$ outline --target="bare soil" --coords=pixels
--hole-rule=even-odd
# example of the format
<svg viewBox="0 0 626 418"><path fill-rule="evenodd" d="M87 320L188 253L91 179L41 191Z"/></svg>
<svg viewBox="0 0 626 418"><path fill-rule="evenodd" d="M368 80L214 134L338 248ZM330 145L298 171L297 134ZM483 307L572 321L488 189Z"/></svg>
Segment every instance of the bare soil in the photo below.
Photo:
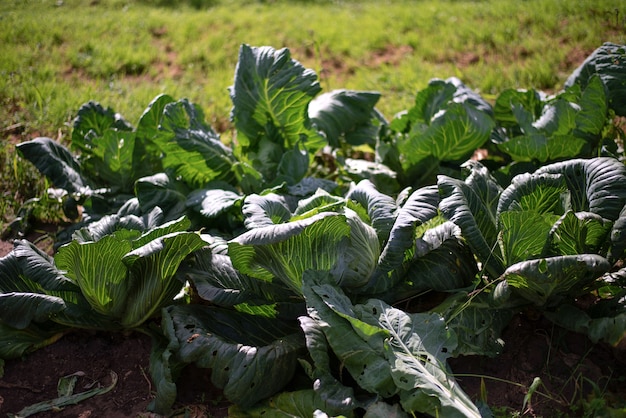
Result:
<svg viewBox="0 0 626 418"><path fill-rule="evenodd" d="M0 380L0 413L17 413L25 407L36 403L57 398L57 383L60 377L81 373L74 393L86 391L94 387L108 387L112 382L111 371L117 375L117 383L110 392L92 397L77 404L66 407L59 411L40 412L34 416L43 418L74 417L80 418L95 417L117 418L132 417L158 417L147 409L154 396L154 387L149 376L149 362L151 343L150 337L138 333L128 335L104 333L75 333L66 336L55 343L32 353L21 360L6 361L4 375ZM179 379L179 397L174 409L178 411L177 415L195 417L227 417L228 405L220 391L211 385L207 371L189 367Z"/></svg>
<svg viewBox="0 0 626 418"><path fill-rule="evenodd" d="M594 345L585 336L564 331L534 312L525 312L516 316L502 335L506 344L502 354L494 359L476 356L453 359L449 362L461 386L474 400L484 398L498 416L508 416L518 410L531 417L580 416L581 410L572 410L569 405L583 399L589 400L593 389L591 382L597 385L606 399L626 399L626 350L599 344ZM104 417L111 418L134 417L157 417L146 409L154 397L154 387L149 374L150 338L140 333L123 334L75 332L46 347L17 360L7 361L0 382L0 414L16 413L26 406L57 397L57 381L64 376L81 372L75 392L81 392L97 385L105 387L111 383L111 371L118 375L118 382L110 392L93 397L59 411L39 413L36 417ZM228 403L221 392L210 384L210 371L189 366L178 381L177 416L202 417L224 417L228 415ZM523 409L524 398L535 377L541 378L542 384ZM0 240L0 256L11 250L12 244Z"/></svg>
<svg viewBox="0 0 626 418"><path fill-rule="evenodd" d="M595 397L605 399L610 406L612 399L626 399L626 388L623 384L626 373L626 347L615 348L605 344L593 344L586 336L561 329L543 317L531 312L516 315L504 332L502 337L505 342L504 352L495 358L472 356L451 359L450 365L461 387L475 400L481 398L481 379L486 391L486 401L491 408L509 412L520 411L526 416L539 417L573 417L582 416L583 410L571 406L580 403L583 399L589 402ZM524 399L533 380L538 377L542 383L524 408ZM594 383L601 392L594 395ZM472 375L481 377L466 377Z"/></svg>

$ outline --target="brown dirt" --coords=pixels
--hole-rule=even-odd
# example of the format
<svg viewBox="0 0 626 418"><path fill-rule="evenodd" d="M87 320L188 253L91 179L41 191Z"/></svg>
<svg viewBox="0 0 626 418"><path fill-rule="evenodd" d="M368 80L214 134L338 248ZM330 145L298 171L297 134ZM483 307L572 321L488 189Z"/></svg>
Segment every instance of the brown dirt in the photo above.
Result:
<svg viewBox="0 0 626 418"><path fill-rule="evenodd" d="M16 413L26 406L40 402L57 398L56 387L59 378L79 372L84 373L84 377L79 377L75 393L87 390L92 383L104 387L111 385L111 372L117 373L118 381L114 389L109 393L94 397L77 405L68 407L59 412L45 412L36 415L40 417L89 417L106 416L114 418L121 417L134 417L146 412L146 408L153 397L149 380L147 376L150 347L150 339L137 335L124 336L118 335L90 334L85 333L66 336L52 345L39 350L20 360L8 361L5 366L5 373L0 382L0 413Z"/></svg>
<svg viewBox="0 0 626 418"><path fill-rule="evenodd" d="M481 377L467 377L467 375L484 376L483 380L487 394L487 403L493 409L509 411L523 411L526 417L572 417L579 416L569 405L590 397L593 389L589 382L597 384L607 398L626 399L626 388L622 383L626 370L626 351L601 344L593 344L586 336L566 331L555 326L542 316L522 313L512 320L502 336L505 346L503 352L495 358L472 356L451 359L450 365L460 385L472 399L481 399ZM541 378L542 384L523 410L524 397L536 377Z"/></svg>
<svg viewBox="0 0 626 418"><path fill-rule="evenodd" d="M494 359L474 356L451 359L450 365L462 388L475 400L481 398L481 380L486 390L488 404L502 416L521 410L527 390L535 377L540 377L543 383L526 406L524 417L578 416L566 405L588 397L592 390L590 382L594 382L604 391L604 395L626 400L626 388L621 383L626 375L626 351L602 345L594 345L584 336L559 329L539 315L523 313L515 317L502 336L506 344L503 353ZM76 393L85 390L85 385L108 386L111 381L111 371L118 375L118 383L112 391L86 400L57 412L39 413L36 417L107 417L111 418L132 417L152 418L156 416L146 410L154 395L154 388L149 375L149 360L151 344L149 337L138 333L126 335L120 334L77 332L20 359L5 362L4 376L0 379L0 414L15 413L29 405L56 397L56 385L60 377L79 372L84 372L76 387ZM209 372L189 366L178 381L177 416L199 417L203 416L224 417L228 414L228 403L221 392L211 385ZM0 240L0 256L11 250L12 244Z"/></svg>
<svg viewBox="0 0 626 418"><path fill-rule="evenodd" d="M13 245L11 242L0 240L0 255L3 256L7 254L13 249Z"/></svg>
<svg viewBox="0 0 626 418"><path fill-rule="evenodd" d="M35 416L43 418L74 417L105 417L109 418L140 417L149 418L158 416L147 411L148 406L154 398L154 388L149 376L150 338L138 333L127 335L118 334L81 332L68 335L55 343L32 353L20 360L6 361L4 376L0 380L0 413L16 413L26 406L56 398L58 378L76 373L81 373L74 393L80 393L94 387L108 387L111 383L111 371L117 375L117 384L110 392L92 397L75 405L65 407L62 411L41 412ZM206 371L188 367L179 380L179 397L175 408L182 416L185 412L192 416L226 417L228 406L220 392L211 385Z"/></svg>
<svg viewBox="0 0 626 418"><path fill-rule="evenodd" d="M394 45L390 44L374 51L373 52L371 57L366 60L365 65L369 65L375 68L386 65L393 66L397 66L408 56L413 55L414 49L408 45Z"/></svg>

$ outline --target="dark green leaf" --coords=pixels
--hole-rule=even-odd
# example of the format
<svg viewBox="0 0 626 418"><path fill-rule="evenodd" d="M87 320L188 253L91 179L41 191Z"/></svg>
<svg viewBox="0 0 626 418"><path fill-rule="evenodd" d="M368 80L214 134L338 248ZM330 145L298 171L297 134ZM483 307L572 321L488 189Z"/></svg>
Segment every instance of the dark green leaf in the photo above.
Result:
<svg viewBox="0 0 626 418"><path fill-rule="evenodd" d="M21 155L35 165L35 166L42 174L46 176L55 187L67 190L70 193L82 192L84 188L88 186L89 182L83 177L79 163L74 158L68 150L62 145L49 138L41 137L33 140L21 143L16 146Z"/></svg>
<svg viewBox="0 0 626 418"><path fill-rule="evenodd" d="M610 237L611 245L608 255L609 261L613 262L619 259L623 256L626 249L626 205L620 213L618 219L614 222Z"/></svg>
<svg viewBox="0 0 626 418"><path fill-rule="evenodd" d="M462 239L460 229L451 222L447 222L426 231L421 238L416 239L416 245L415 258L408 263L407 274L404 278L415 289L441 291L451 291L465 287L470 284L475 277L477 272L476 262L472 253Z"/></svg>
<svg viewBox="0 0 626 418"><path fill-rule="evenodd" d="M175 383L186 364L177 360L174 352L169 349L169 341L161 330L156 330L151 328L148 332L152 338L152 344L149 363L150 369L150 377L155 386L156 391L156 395L154 399L148 407L149 410L165 416L171 414L171 407L175 404L177 393L177 388ZM163 322L163 324L172 324L167 322Z"/></svg>
<svg viewBox="0 0 626 418"><path fill-rule="evenodd" d="M304 178L309 168L309 155L306 149L303 148L299 141L294 147L283 153L277 168L277 177L275 181L277 183L285 182L289 185L295 185Z"/></svg>
<svg viewBox="0 0 626 418"><path fill-rule="evenodd" d="M348 176L357 183L363 180L368 180L373 183L378 190L387 194L392 195L396 193L400 187L397 177L397 173L390 168L383 164L362 159L358 159L346 158L343 165L343 168Z"/></svg>
<svg viewBox="0 0 626 418"><path fill-rule="evenodd" d="M610 269L610 265L606 259L598 255L582 254L584 255L561 256L524 261L508 267L501 277L502 280L506 280L511 287L515 288L516 292L530 302L538 306L543 306L558 302L563 297L569 294L575 296L584 291L585 287Z"/></svg>
<svg viewBox="0 0 626 418"><path fill-rule="evenodd" d="M363 180L347 194L346 199L350 199L355 201L362 205L367 211L371 224L377 232L380 243L385 242L388 238L397 214L397 205L394 199L384 193L377 190L373 183L368 180Z"/></svg>
<svg viewBox="0 0 626 418"><path fill-rule="evenodd" d="M488 114L476 109L466 103L451 103L442 112L435 115L433 119L429 121L428 125L416 130L412 130L407 139L398 144L403 166L406 169L431 156L440 161L462 161L470 157L475 150L483 145L487 141L494 126L493 120Z"/></svg>
<svg viewBox="0 0 626 418"><path fill-rule="evenodd" d="M555 163L541 168L534 173L535 175L544 174L562 174L570 193L570 207L574 212L589 211L611 221L618 219L620 213L626 202L626 190L623 186L626 182L626 168L623 163L613 158L601 157L587 160L579 159L568 160L560 163Z"/></svg>
<svg viewBox="0 0 626 418"><path fill-rule="evenodd" d="M109 320L93 310L79 288L78 284L65 277L52 263L48 257L26 241L17 241L15 251L0 260L0 279L2 283L2 292L6 294L13 293L12 297L6 299L7 303L3 305L10 316L15 314L17 307L12 307L13 303L20 304L19 321L29 318L39 320L47 317L60 324L76 327L95 329L113 329L117 327Z"/></svg>
<svg viewBox="0 0 626 418"><path fill-rule="evenodd" d="M233 188L222 189L217 184L215 188L210 188L197 190L193 192L187 197L186 206L194 209L207 218L214 218L238 206L244 198Z"/></svg>
<svg viewBox="0 0 626 418"><path fill-rule="evenodd" d="M582 94L580 101L581 108L576 117L576 128L580 131L586 134L599 135L602 131L606 122L608 113L608 93L605 86L602 82L601 78L597 76L592 76Z"/></svg>
<svg viewBox="0 0 626 418"><path fill-rule="evenodd" d="M302 197L313 195L315 193L320 189L327 192L331 192L337 188L338 184L333 181L321 178L313 177L306 177L297 184L289 186L287 186L288 193L293 196Z"/></svg>
<svg viewBox="0 0 626 418"><path fill-rule="evenodd" d="M171 177L164 173L160 173L152 176L141 178L136 182L135 189L138 200L143 211L147 212L157 207L162 209L164 216L164 220L170 220L178 218L185 213L187 197L190 191L188 187L182 182Z"/></svg>
<svg viewBox="0 0 626 418"><path fill-rule="evenodd" d="M439 201L439 195L436 187L425 187L419 189L411 194L403 206L399 208L387 241L382 251L378 265L377 274L386 274L401 266L407 257L406 252L415 245L415 231L418 226L425 223L437 215L437 209Z"/></svg>
<svg viewBox="0 0 626 418"><path fill-rule="evenodd" d="M321 90L315 73L311 70L305 69L299 62L292 60L288 49L276 50L270 47L252 47L242 44L239 54L239 59L235 72L235 82L230 92L233 103L232 117L239 134L239 139L243 151L256 150L260 141L265 138L278 145L284 150L292 148L297 142L305 140L305 149L314 152L325 144L316 132L312 130L307 111L308 104Z"/></svg>
<svg viewBox="0 0 626 418"><path fill-rule="evenodd" d="M156 145L163 154L162 160L164 168L174 170L186 184L195 188L201 188L211 181L217 180L229 182L235 178L231 168L236 161L230 149L221 143L219 137L210 126L205 123L203 114L200 108L186 100L165 104L160 133L154 140Z"/></svg>
<svg viewBox="0 0 626 418"><path fill-rule="evenodd" d="M242 274L233 267L230 257L218 254L214 254L210 251L203 250L196 253L194 266L186 271L186 276L193 284L198 294L201 298L219 306L230 307L240 304L247 303L256 304L289 301L294 294L279 283L268 283Z"/></svg>
<svg viewBox="0 0 626 418"><path fill-rule="evenodd" d="M626 79L624 75L626 72L626 47L615 43L605 42L602 46L597 49L570 75L565 84L566 87L579 83L584 90L596 74L600 77L606 88L609 93L609 103L611 108L619 115L626 116L626 105L623 98L626 94Z"/></svg>
<svg viewBox="0 0 626 418"><path fill-rule="evenodd" d="M0 359L18 359L26 354L51 343L55 341L62 335L64 330L56 328L47 328L39 327L35 324L32 324L28 327L24 329L17 329L0 322Z"/></svg>
<svg viewBox="0 0 626 418"><path fill-rule="evenodd" d="M419 92L416 97L415 106L402 116L391 123L390 128L403 134L397 140L397 149L403 171L419 170L423 179L430 170L423 167L425 162L432 160L437 162L446 161L461 161L466 159L480 146L487 141L494 124L490 105L478 95L469 89L459 79L451 78L447 80L432 80L426 89ZM388 162L383 157L382 162Z"/></svg>
<svg viewBox="0 0 626 418"><path fill-rule="evenodd" d="M499 219L500 233L499 241L506 265L511 265L526 260L536 258L543 255L545 245L554 221L554 217L548 214L542 214L536 211L528 210L530 211L508 211L501 214Z"/></svg>
<svg viewBox="0 0 626 418"><path fill-rule="evenodd" d="M465 182L470 188L480 199L483 203L488 211L490 216L497 216L497 210L499 202L503 189L487 168L478 161L469 160L461 166L466 175Z"/></svg>
<svg viewBox="0 0 626 418"><path fill-rule="evenodd" d="M391 368L384 354L384 342L391 336L389 331L366 323L356 318L352 304L348 298L339 288L326 284L314 283L328 281L323 272L307 272L305 279L304 293L310 317L316 322L318 329L322 331L330 347L341 363L361 388L385 397L392 396L398 392L391 374ZM317 339L322 337L319 333L315 334L308 333L307 338L307 344L325 344ZM329 367L322 363L319 367Z"/></svg>
<svg viewBox="0 0 626 418"><path fill-rule="evenodd" d="M368 282L377 264L380 254L380 244L375 230L369 225L364 222L355 212L350 209L346 208L344 212L350 231L349 245L342 249L340 253L336 264L331 270L331 275L336 278L336 283L345 288L355 289L364 287Z"/></svg>
<svg viewBox="0 0 626 418"><path fill-rule="evenodd" d="M164 94L160 94L152 100L141 116L137 125L135 145L133 157L133 170L136 178L144 177L161 172L164 170L161 158L162 156L160 149L156 144L159 137L164 134L158 130L162 123L165 106L175 101L171 96Z"/></svg>
<svg viewBox="0 0 626 418"><path fill-rule="evenodd" d="M352 146L367 144L374 146L381 120L380 114L374 109L381 95L377 92L363 92L347 90L335 90L328 93L323 94L312 100L308 110L308 114L316 128L324 133L328 142L332 147L339 148L342 142L346 142Z"/></svg>
<svg viewBox="0 0 626 418"><path fill-rule="evenodd" d="M15 240L13 253L19 264L19 273L24 282L31 281L32 285L21 289L13 289L10 291L20 291L24 292L31 291L40 292L42 291L69 299L67 292L78 292L78 287L70 280L54 265L53 259L41 250L34 244L26 240ZM3 287L1 291L7 291Z"/></svg>
<svg viewBox="0 0 626 418"><path fill-rule="evenodd" d="M314 72L306 69L298 62L291 59L288 49L275 50L270 47L253 47L242 45L235 74L235 84L230 90L233 107L231 115L238 132L235 153L241 161L262 174L264 181L272 183L276 180L279 168L284 175L288 173L292 184L300 180L304 174L304 167L297 167L294 162L303 158L297 149L301 146L310 160L314 154L326 144L325 139L313 129L307 111L307 107L312 99L321 89ZM282 155L291 152L285 161Z"/></svg>
<svg viewBox="0 0 626 418"><path fill-rule="evenodd" d="M535 129L551 137L554 136L565 135L571 132L576 126L575 120L579 109L579 106L568 101L558 96L557 98L547 103L543 110L540 118L533 123Z"/></svg>
<svg viewBox="0 0 626 418"><path fill-rule="evenodd" d="M470 181L470 183L444 176L439 176L438 185L442 199L439 206L440 210L447 219L455 223L461 228L463 236L474 253L483 264L487 272L494 277L498 277L504 270L503 257L497 244L498 231L496 225L496 216L493 205L493 192L498 188L494 188L487 194L485 189L478 187L483 182ZM486 172L479 174L475 171L479 176L486 176Z"/></svg>
<svg viewBox="0 0 626 418"><path fill-rule="evenodd" d="M242 408L236 405L230 408L228 412L230 418L261 418L273 417L278 418L328 416L330 415L318 415L322 412L333 416L352 417L349 408L344 407L340 409L334 408L320 395L319 390L307 389L308 390L290 391L282 392L250 408Z"/></svg>
<svg viewBox="0 0 626 418"><path fill-rule="evenodd" d="M159 129L163 121L164 112L166 105L175 101L170 95L162 94L154 98L140 117L137 127L137 137L145 141L155 138L163 133Z"/></svg>
<svg viewBox="0 0 626 418"><path fill-rule="evenodd" d="M302 292L302 276L305 271L311 269L315 270L330 271L336 264L348 241L350 229L345 217L334 213L325 212L302 220L252 229L229 242L229 254L236 269L242 273L263 280L271 282L276 278L281 281L299 296Z"/></svg>
<svg viewBox="0 0 626 418"><path fill-rule="evenodd" d="M569 211L554 224L550 232L549 239L550 249L553 255L599 254L604 254L607 246L607 239L611 230L612 223L592 213L586 212L580 212L576 213Z"/></svg>
<svg viewBox="0 0 626 418"><path fill-rule="evenodd" d="M532 122L540 117L543 107L542 97L539 92L532 89L528 90L520 90L508 89L500 93L496 100L494 108L494 116L499 125L503 126L513 134L512 136L516 136L524 132L531 130Z"/></svg>
<svg viewBox="0 0 626 418"><path fill-rule="evenodd" d="M290 322L250 315L218 308L195 305L196 306L171 306L165 309L163 317L163 329L170 342L169 347L180 360L188 364L195 363L198 367L211 369L211 380L216 387L222 388L227 399L243 408L250 407L259 401L276 393L285 387L295 372L300 351L304 348L304 339L295 320Z"/></svg>
<svg viewBox="0 0 626 418"><path fill-rule="evenodd" d="M107 130L122 131L132 131L133 127L111 108L104 108L101 104L91 101L82 105L78 111L76 117L73 122L72 139L72 147L84 153L90 154L93 144L93 140L103 136Z"/></svg>
<svg viewBox="0 0 626 418"><path fill-rule="evenodd" d="M443 317L435 313L408 314L399 309L390 306L380 301L372 299L366 304L354 308L361 319L370 325L381 328L389 333L384 349L384 354L389 362L391 374L399 392L400 401L405 411L413 412L417 411L431 413L448 417L480 417L479 411L467 395L458 385L447 369L446 361L457 345L457 335L447 327Z"/></svg>
<svg viewBox="0 0 626 418"><path fill-rule="evenodd" d="M98 241L81 243L73 241L68 245L61 247L55 257L55 263L58 268L66 272L66 275L80 287L82 293L94 310L104 315L120 318L126 308L128 293L131 283L128 279L127 269L122 261L122 257L133 248L128 240L113 234L104 237Z"/></svg>
<svg viewBox="0 0 626 418"><path fill-rule="evenodd" d="M239 187L244 193L253 193L262 191L265 187L263 175L258 169L254 168L251 164L246 161L238 161L233 164L232 169Z"/></svg>
<svg viewBox="0 0 626 418"><path fill-rule="evenodd" d="M154 225L147 225L143 217L139 217L134 215L120 216L115 214L102 217L100 220L91 223L77 231L72 235L72 239L81 243L92 241L97 241L108 235L110 235L118 231L126 230L123 233L127 235L127 239L133 239L139 237L142 231ZM158 207L152 210L161 213Z"/></svg>
<svg viewBox="0 0 626 418"><path fill-rule="evenodd" d="M110 108L105 109L99 103L90 102L83 105L79 110L73 124L72 141L72 148L80 152L81 169L98 184L126 192L132 190L133 181L140 176L134 172L135 140L136 136L132 126Z"/></svg>
<svg viewBox="0 0 626 418"><path fill-rule="evenodd" d="M519 136L511 139L499 145L499 148L511 156L515 161L522 162L538 161L541 162L551 161L578 156L586 143L586 140L569 135L547 137L542 133L534 133L524 136Z"/></svg>
<svg viewBox="0 0 626 418"><path fill-rule="evenodd" d="M512 182L501 194L497 207L497 217L508 211L532 211L542 214L547 214L562 215L565 211L565 207L567 204L568 191L563 177L557 174L522 174L514 177Z"/></svg>
<svg viewBox="0 0 626 418"><path fill-rule="evenodd" d="M258 195L254 194L246 196L242 208L242 212L244 216L244 223L247 229L253 229L288 222L292 216L284 197L275 193L270 193L263 195Z"/></svg>
<svg viewBox="0 0 626 418"><path fill-rule="evenodd" d="M54 315L65 310L66 306L63 300L59 297L35 293L21 293L13 292L0 294L0 320L11 327L22 330L28 327L31 323L31 321L42 322Z"/></svg>
<svg viewBox="0 0 626 418"><path fill-rule="evenodd" d="M417 238L411 252L407 252L413 256L405 260L401 266L395 269L387 280L388 284L385 288L381 283L371 283L367 290L384 290L384 293L375 293L376 297L388 303L393 304L408 300L428 291L451 291L466 287L472 283L478 271L474 255L469 249L460 236L460 229L451 222L446 222L426 231L421 238ZM384 277L378 277L376 282L384 282Z"/></svg>
<svg viewBox="0 0 626 418"><path fill-rule="evenodd" d="M344 198L333 195L322 189L318 189L312 196L299 200L298 205L293 214L293 219L305 218L321 212L330 211L337 211L345 207L346 202Z"/></svg>
<svg viewBox="0 0 626 418"><path fill-rule="evenodd" d="M99 184L110 187L118 192L128 193L133 189L134 181L138 178L134 171L135 166L133 162L134 155L136 134L132 131L124 131L108 129L100 136L92 141L89 148L89 153L83 153L81 160L81 167L89 176Z"/></svg>
<svg viewBox="0 0 626 418"><path fill-rule="evenodd" d="M477 355L482 356L495 357L502 353L505 343L501 338L503 331L517 311L517 309L495 308L489 299L489 295L483 293L471 296L464 292L458 292L451 295L441 304L433 310L444 317L449 328L456 333L458 346L448 354L452 357Z"/></svg>
<svg viewBox="0 0 626 418"><path fill-rule="evenodd" d="M323 321L315 320L308 316L302 316L298 318L306 340L306 346L309 354L314 363L306 369L310 378L316 382L319 382L316 392L327 405L326 411L330 410L345 413L352 410L362 402L366 403L362 400L358 401L355 397L354 388L343 384L332 374L335 372L331 359L332 351L325 336L324 331L326 325Z"/></svg>
<svg viewBox="0 0 626 418"><path fill-rule="evenodd" d="M175 295L182 289L183 285L175 276L181 262L191 253L202 248L205 244L199 234L188 232L174 232L155 239L140 247L124 255L122 261L128 268L130 272L129 283L124 299L124 312L121 322L124 327L130 328L140 325L160 310L164 306L171 303Z"/></svg>
<svg viewBox="0 0 626 418"><path fill-rule="evenodd" d="M168 235L187 231L192 223L184 216L177 219L169 221L160 225L154 227L147 230L138 238L132 237L132 246L133 250L145 245L156 239L161 238Z"/></svg>
<svg viewBox="0 0 626 418"><path fill-rule="evenodd" d="M626 337L626 311L623 306L611 315L596 317L578 307L567 304L562 304L554 311L546 312L546 316L552 321L563 328L586 335L595 343L604 342L609 344L615 347L620 346Z"/></svg>

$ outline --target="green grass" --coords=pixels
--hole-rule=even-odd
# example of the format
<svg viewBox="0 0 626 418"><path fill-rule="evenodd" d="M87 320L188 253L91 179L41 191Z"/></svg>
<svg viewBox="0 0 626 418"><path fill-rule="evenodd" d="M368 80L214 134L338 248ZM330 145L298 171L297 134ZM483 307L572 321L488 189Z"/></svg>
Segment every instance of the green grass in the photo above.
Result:
<svg viewBox="0 0 626 418"><path fill-rule="evenodd" d="M118 111L134 124L151 99L163 92L178 98L186 97L203 107L208 121L228 138L230 101L227 89L232 83L239 47L242 43L290 48L293 57L318 73L324 91L341 88L380 91L383 95L378 107L388 118L410 106L417 90L424 88L430 79L456 76L488 98L507 88L534 88L550 91L558 90L571 71L602 42L626 43L625 8L615 15L616 2L607 0L391 1L346 1L142 0L4 0L0 5L0 191L6 199L0 209L0 227L12 216L23 199L42 193L43 182L23 181L38 176L15 155L13 144L42 135L68 142L71 120L81 104L93 99Z"/></svg>

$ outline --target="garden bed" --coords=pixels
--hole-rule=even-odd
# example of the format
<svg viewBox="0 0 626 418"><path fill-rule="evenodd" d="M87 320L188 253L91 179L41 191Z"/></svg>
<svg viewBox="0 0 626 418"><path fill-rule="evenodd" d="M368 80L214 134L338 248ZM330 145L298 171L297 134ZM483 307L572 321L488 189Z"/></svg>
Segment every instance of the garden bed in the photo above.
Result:
<svg viewBox="0 0 626 418"><path fill-rule="evenodd" d="M11 410L58 395L71 415L145 415L150 403L161 414L305 415L385 416L391 414L472 417L525 415L546 417L623 413L624 341L626 322L626 200L623 134L613 116L626 114L621 97L626 56L624 46L606 43L592 54L553 98L534 90L506 90L491 104L456 78L432 80L416 97L415 106L388 123L376 109L379 93L337 90L322 94L315 74L290 57L290 50L242 45L231 93L236 140L226 146L193 102L157 95L134 126L112 110L92 101L81 106L73 123L71 149L45 136L18 144L18 151L47 177L64 218L79 222L41 237L15 241L14 251L0 260L2 356L5 361L2 408ZM93 396L69 407L82 387Z"/></svg>
<svg viewBox="0 0 626 418"><path fill-rule="evenodd" d="M481 397L481 379L484 380L489 406L501 416L522 410L528 416L548 417L559 416L577 416L568 406L574 401L596 402L601 408L603 400L626 399L626 389L622 379L626 374L626 351L624 347L613 348L603 344L593 345L586 336L564 331L542 318L520 312L511 322L503 334L505 345L503 353L495 358L475 356L451 359L450 363L454 374L475 376L457 377L458 382L473 400ZM60 411L53 411L36 414L39 418L85 417L156 417L146 409L154 397L154 388L149 375L150 338L142 334L88 333L73 333L46 347L17 360L6 361L4 376L0 380L0 414L15 413L30 405L57 397L57 382L60 377L80 372L85 374L79 380L76 392L92 388L94 384L104 386L111 384L111 371L119 377L116 386L108 393L92 397ZM178 398L174 409L182 416L185 412L191 417L226 417L229 405L220 391L211 385L208 371L189 365L178 381ZM552 398L535 393L524 410L522 406L529 387L536 377L540 377L544 385L537 390ZM595 383L602 392L595 393L591 383ZM3 241L0 248L7 247Z"/></svg>

